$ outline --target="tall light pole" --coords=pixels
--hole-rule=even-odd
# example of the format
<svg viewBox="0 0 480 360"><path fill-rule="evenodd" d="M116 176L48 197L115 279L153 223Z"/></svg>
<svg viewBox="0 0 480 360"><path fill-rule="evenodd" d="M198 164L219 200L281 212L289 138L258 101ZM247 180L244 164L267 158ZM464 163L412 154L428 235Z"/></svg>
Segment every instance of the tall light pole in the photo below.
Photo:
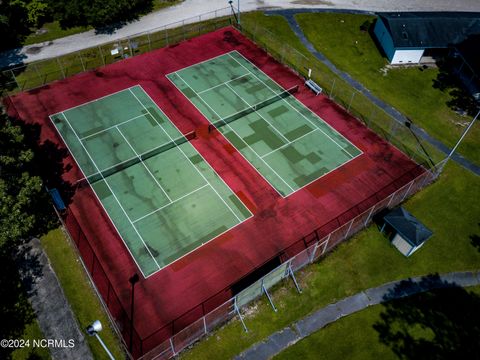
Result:
<svg viewBox="0 0 480 360"><path fill-rule="evenodd" d="M90 325L86 328L86 332L91 336L95 336L102 346L111 360L115 360L115 359L98 334L102 329L101 321L97 320Z"/></svg>
<svg viewBox="0 0 480 360"><path fill-rule="evenodd" d="M237 15L236 17L238 25L240 25L240 0L237 0ZM235 17L235 13L232 3L233 5L233 0L229 0L228 2L232 9L234 15Z"/></svg>
<svg viewBox="0 0 480 360"><path fill-rule="evenodd" d="M441 173L446 164L450 159L458 147L469 131L479 116L480 114L480 109L468 126L464 131L459 139L456 144L447 156L444 161L440 169L439 173Z"/></svg>

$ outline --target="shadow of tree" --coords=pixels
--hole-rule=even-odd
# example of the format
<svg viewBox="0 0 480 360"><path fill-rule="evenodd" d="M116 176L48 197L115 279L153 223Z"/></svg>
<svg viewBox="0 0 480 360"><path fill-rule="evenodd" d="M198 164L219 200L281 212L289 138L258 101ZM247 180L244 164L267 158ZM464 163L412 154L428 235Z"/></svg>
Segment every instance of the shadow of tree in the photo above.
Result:
<svg viewBox="0 0 480 360"><path fill-rule="evenodd" d="M36 318L33 310L28 300L28 296L32 294L33 290L32 286L35 278L41 276L42 272L37 256L27 252L14 252L9 246L3 246L0 250L0 261L3 271L0 271L0 287L1 291L0 302L0 339L20 339L27 325L31 324ZM0 359L10 359L13 348L0 347ZM21 268L24 270L25 282L23 282L20 273Z"/></svg>
<svg viewBox="0 0 480 360"><path fill-rule="evenodd" d="M372 326L378 332L380 341L391 348L400 359L480 359L480 297L452 283L445 282L437 275L432 275L423 278L419 283L411 280L403 281L384 296L384 310L380 315L381 319ZM416 293L420 291L434 288L427 292Z"/></svg>
<svg viewBox="0 0 480 360"><path fill-rule="evenodd" d="M476 234L473 234L469 236L471 241L471 244L475 247L476 247L479 252L480 252L480 235ZM478 223L479 228L480 227L480 223Z"/></svg>

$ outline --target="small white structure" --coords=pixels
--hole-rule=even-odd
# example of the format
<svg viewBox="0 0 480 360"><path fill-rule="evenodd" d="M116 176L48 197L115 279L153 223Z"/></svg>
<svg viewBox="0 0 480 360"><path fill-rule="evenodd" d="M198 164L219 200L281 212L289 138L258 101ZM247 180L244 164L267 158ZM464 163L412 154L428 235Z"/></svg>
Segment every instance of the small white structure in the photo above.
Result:
<svg viewBox="0 0 480 360"><path fill-rule="evenodd" d="M404 255L408 257L424 245L424 243L432 236L433 232L424 226L420 221L407 211L401 207L400 207L391 211L383 217L384 223L380 231L387 234L393 245Z"/></svg>
<svg viewBox="0 0 480 360"><path fill-rule="evenodd" d="M374 31L375 37L391 64L395 65L410 64L417 64L423 62L432 62L436 57L448 54L448 49L464 41L469 37L480 33L480 13L470 12L391 12L387 13L378 13L378 18L375 24Z"/></svg>

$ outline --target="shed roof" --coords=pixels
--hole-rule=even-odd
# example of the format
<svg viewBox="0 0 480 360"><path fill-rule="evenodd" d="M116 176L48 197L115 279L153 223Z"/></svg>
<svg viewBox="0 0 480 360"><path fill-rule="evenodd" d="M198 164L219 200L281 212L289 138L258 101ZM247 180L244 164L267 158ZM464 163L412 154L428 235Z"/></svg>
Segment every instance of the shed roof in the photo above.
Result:
<svg viewBox="0 0 480 360"><path fill-rule="evenodd" d="M393 227L405 240L409 241L413 245L417 246L429 239L432 235L434 233L424 225L416 218L410 213L401 207L399 207L391 211L384 216L384 221Z"/></svg>
<svg viewBox="0 0 480 360"><path fill-rule="evenodd" d="M480 13L476 12L387 12L378 14L381 19L392 36L394 46L397 48L446 48L464 41L469 35L480 34Z"/></svg>

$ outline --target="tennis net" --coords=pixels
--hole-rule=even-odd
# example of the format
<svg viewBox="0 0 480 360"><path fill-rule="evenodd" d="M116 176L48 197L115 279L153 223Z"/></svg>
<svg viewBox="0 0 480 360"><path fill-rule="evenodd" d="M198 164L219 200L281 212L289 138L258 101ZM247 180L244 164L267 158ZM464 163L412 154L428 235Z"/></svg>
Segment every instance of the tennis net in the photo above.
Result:
<svg viewBox="0 0 480 360"><path fill-rule="evenodd" d="M88 182L92 184L100 180L139 163L145 161L150 158L164 152L181 145L192 140L196 138L196 132L192 131L179 138L173 140L153 149L146 152L142 154L137 157L124 161L113 166L105 169L100 172L94 174L87 177Z"/></svg>
<svg viewBox="0 0 480 360"><path fill-rule="evenodd" d="M228 124L234 121L246 116L263 108L276 102L291 96L297 92L300 86L297 85L293 87L285 90L281 92L248 108L232 115L228 116L213 123L208 129L212 130Z"/></svg>

